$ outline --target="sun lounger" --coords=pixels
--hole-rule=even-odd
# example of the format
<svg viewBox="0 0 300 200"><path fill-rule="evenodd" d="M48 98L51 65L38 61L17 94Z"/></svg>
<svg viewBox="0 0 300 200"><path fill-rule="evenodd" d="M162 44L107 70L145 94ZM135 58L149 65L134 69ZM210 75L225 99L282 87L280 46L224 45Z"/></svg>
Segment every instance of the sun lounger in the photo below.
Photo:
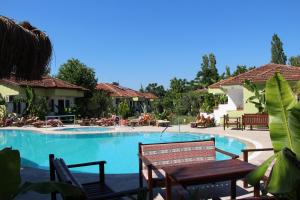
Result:
<svg viewBox="0 0 300 200"><path fill-rule="evenodd" d="M202 113L200 116L199 114L196 118L195 122L191 122L190 124L191 128L196 128L201 127L205 128L210 127L215 125L214 118L210 116L205 117Z"/></svg>
<svg viewBox="0 0 300 200"><path fill-rule="evenodd" d="M104 166L106 162L105 161L101 161L85 163L66 165L65 161L61 158L57 158L52 154L49 155L50 173L50 181L58 181L64 183L70 184L82 190L82 198L78 197L78 199L84 199L86 200L91 199L96 200L117 199L121 199L121 197L131 197L135 196L139 193L144 191L145 193L145 188L141 188L124 191L118 192L114 192L110 187L106 185L105 181ZM94 165L99 165L99 181L95 182L87 183L83 183L79 182L69 169L70 168L75 168L89 166ZM51 193L51 200L56 200L56 193Z"/></svg>
<svg viewBox="0 0 300 200"><path fill-rule="evenodd" d="M149 195L149 199L153 199L153 188L159 186L164 186L165 182L165 174L161 168L166 166L183 165L214 161L216 160L216 151L229 156L234 159L238 158L238 156L234 154L221 150L215 147L215 139L213 138L210 140L193 141L185 142L161 143L151 144L145 144L139 143L139 184L141 188L143 185L143 178L147 181L148 185Z"/></svg>
<svg viewBox="0 0 300 200"><path fill-rule="evenodd" d="M40 128L44 126L45 126L45 122L40 120L34 122L31 124L35 127Z"/></svg>
<svg viewBox="0 0 300 200"><path fill-rule="evenodd" d="M160 127L158 126L165 127L169 127L170 125L170 121L164 120L157 120L156 123L157 126Z"/></svg>

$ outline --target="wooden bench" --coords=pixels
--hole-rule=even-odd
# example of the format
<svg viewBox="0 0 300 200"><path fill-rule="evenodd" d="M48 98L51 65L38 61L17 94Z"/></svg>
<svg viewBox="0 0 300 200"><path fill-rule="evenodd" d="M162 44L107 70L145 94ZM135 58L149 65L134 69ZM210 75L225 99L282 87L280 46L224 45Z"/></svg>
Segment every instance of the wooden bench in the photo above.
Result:
<svg viewBox="0 0 300 200"><path fill-rule="evenodd" d="M215 139L213 138L209 140L204 140L183 142L161 143L149 144L145 144L139 143L139 184L142 189L143 185L143 180L145 179L148 185L148 189L149 199L153 199L153 187L165 186L165 176L164 172L161 168L166 166L183 165L214 161L216 160L216 152L224 154L234 159L238 158L239 156L222 150L215 147Z"/></svg>
<svg viewBox="0 0 300 200"><path fill-rule="evenodd" d="M55 158L53 153L49 155L50 173L50 181L55 181L56 179L60 182L70 184L82 190L83 195L77 199L85 200L90 199L96 200L113 199L118 199L122 197L130 196L135 195L141 192L145 191L145 189L141 188L124 191L119 192L115 192L109 187L105 183L104 164L105 166L106 161L101 161L84 163L78 164L66 165L65 161L61 158ZM68 168L74 168L81 167L90 166L93 165L99 165L99 181L81 184L71 172ZM56 200L56 193L51 193L51 200Z"/></svg>
<svg viewBox="0 0 300 200"><path fill-rule="evenodd" d="M253 126L264 126L268 127L269 119L268 114L244 114L242 117L242 130L245 130L246 126L249 125L251 130L253 129Z"/></svg>

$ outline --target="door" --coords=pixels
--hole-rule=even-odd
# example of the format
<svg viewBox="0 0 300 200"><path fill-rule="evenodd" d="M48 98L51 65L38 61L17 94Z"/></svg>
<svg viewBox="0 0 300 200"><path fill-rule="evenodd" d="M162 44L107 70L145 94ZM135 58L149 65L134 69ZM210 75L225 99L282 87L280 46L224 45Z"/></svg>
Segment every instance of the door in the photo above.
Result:
<svg viewBox="0 0 300 200"><path fill-rule="evenodd" d="M63 114L64 112L64 100L60 99L58 101L58 114Z"/></svg>

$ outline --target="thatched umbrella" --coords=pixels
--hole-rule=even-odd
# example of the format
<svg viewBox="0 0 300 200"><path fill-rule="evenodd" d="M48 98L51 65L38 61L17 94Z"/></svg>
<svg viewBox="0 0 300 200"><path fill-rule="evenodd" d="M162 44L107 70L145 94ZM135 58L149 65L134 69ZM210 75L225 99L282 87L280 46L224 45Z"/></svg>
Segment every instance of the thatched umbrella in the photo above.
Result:
<svg viewBox="0 0 300 200"><path fill-rule="evenodd" d="M47 71L49 62L51 58L52 52L52 46L49 37L43 32L34 27L28 22L23 22L19 24L16 23L12 20L4 16L0 16L0 78L8 78L13 72L16 78L21 79L25 79L29 80L36 79L40 79L43 74Z"/></svg>

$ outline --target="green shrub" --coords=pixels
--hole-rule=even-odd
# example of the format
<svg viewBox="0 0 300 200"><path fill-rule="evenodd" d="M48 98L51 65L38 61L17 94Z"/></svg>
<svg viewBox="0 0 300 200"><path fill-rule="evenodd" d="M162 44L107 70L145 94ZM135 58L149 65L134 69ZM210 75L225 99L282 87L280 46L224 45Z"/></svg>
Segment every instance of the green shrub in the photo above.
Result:
<svg viewBox="0 0 300 200"><path fill-rule="evenodd" d="M127 102L121 102L118 106L118 114L122 116L121 117L124 119L127 119L130 115L131 112L129 106Z"/></svg>

